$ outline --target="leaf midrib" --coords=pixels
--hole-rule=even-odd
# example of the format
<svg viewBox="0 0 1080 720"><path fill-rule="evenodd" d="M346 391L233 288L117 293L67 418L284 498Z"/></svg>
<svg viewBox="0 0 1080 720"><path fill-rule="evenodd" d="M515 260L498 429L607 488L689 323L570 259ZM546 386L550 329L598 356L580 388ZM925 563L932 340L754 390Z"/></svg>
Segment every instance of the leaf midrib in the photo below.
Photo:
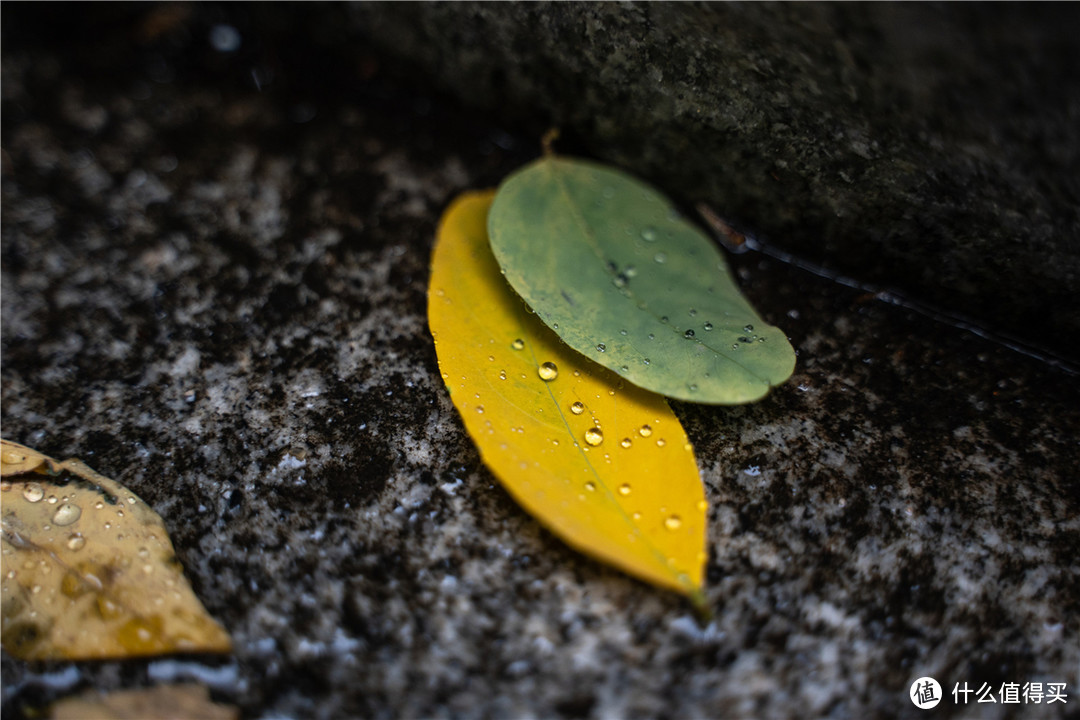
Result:
<svg viewBox="0 0 1080 720"><path fill-rule="evenodd" d="M564 181L556 171L555 164L559 160L552 158L545 158L545 166L563 199L571 209L571 214L592 251L599 261L602 268L612 279L616 276L612 273L591 229L577 203L573 201L572 196ZM728 354L704 342L695 336L693 340L714 354L741 369L748 375L762 382L767 386L773 386L770 381ZM680 335L680 330L647 308L642 308L632 301L635 297L633 289L627 288L627 294L621 296L632 303L634 311L651 316L660 325L666 327L676 335Z"/></svg>
<svg viewBox="0 0 1080 720"><path fill-rule="evenodd" d="M671 570L667 563L668 557L656 545L652 540L625 511L613 491L599 473L572 430L569 421L550 384L546 382L544 386L551 403L556 409L567 435L571 439L578 454L599 486L603 488L609 502L617 511L623 522L648 548L659 566L678 583L692 592L696 587L691 583L683 583L680 578L681 573ZM533 343L528 343L529 351L535 370L539 369L539 361L533 348ZM617 425L617 416L618 394L613 399L612 425ZM524 317L519 315L519 325L523 325Z"/></svg>

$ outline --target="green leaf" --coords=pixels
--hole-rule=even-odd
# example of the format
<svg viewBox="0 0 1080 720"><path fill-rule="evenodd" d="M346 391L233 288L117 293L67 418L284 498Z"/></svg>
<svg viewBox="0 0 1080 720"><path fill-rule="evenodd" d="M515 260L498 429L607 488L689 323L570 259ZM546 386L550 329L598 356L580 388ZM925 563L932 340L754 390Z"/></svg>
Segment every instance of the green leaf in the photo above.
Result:
<svg viewBox="0 0 1080 720"><path fill-rule="evenodd" d="M509 283L547 325L571 347L637 385L673 398L709 404L736 404L756 401L792 374L795 355L783 332L763 321L739 291L719 251L706 236L679 216L670 201L650 186L619 171L591 162L548 155L513 174L501 184L488 218L491 247Z"/></svg>

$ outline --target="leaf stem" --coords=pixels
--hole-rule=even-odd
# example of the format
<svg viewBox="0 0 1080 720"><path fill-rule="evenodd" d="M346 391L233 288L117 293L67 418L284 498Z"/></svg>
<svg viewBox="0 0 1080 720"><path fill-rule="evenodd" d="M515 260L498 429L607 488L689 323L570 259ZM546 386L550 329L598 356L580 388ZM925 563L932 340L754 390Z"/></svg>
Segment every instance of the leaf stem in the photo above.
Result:
<svg viewBox="0 0 1080 720"><path fill-rule="evenodd" d="M542 136L541 141L542 150L545 157L550 157L554 155L553 144L558 138L560 134L560 130L556 127L550 129Z"/></svg>

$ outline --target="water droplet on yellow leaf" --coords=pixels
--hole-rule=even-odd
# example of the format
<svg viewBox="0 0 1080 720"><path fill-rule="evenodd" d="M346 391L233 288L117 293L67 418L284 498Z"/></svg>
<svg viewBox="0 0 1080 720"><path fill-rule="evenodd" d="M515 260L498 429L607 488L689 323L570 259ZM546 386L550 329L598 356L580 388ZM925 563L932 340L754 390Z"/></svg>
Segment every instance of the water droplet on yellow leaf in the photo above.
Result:
<svg viewBox="0 0 1080 720"><path fill-rule="evenodd" d="M592 427L585 431L584 438L586 443L591 446L598 446L603 442L604 438L602 430L597 427Z"/></svg>
<svg viewBox="0 0 1080 720"><path fill-rule="evenodd" d="M551 381L557 378L558 374L558 369L555 363L549 361L541 364L538 369L538 374L541 379L545 381Z"/></svg>

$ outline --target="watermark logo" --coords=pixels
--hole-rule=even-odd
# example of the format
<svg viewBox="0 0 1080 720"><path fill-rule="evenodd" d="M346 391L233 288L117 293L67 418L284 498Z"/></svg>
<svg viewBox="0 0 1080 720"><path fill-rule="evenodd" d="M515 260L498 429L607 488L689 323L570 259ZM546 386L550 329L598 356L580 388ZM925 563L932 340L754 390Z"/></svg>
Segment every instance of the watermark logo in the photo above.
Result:
<svg viewBox="0 0 1080 720"><path fill-rule="evenodd" d="M933 678L928 676L917 678L911 686L909 694L912 701L919 709L929 709L937 706L942 701L942 689L939 683Z"/></svg>
<svg viewBox="0 0 1080 720"><path fill-rule="evenodd" d="M1003 682L997 689L985 682L981 683L977 689L966 682L955 682L951 692L954 705L961 705L991 703L996 704L1068 704L1067 683L1037 681L1019 682ZM941 685L933 677L923 676L914 681L910 687L909 696L913 704L920 709L930 709L935 707L944 699Z"/></svg>

